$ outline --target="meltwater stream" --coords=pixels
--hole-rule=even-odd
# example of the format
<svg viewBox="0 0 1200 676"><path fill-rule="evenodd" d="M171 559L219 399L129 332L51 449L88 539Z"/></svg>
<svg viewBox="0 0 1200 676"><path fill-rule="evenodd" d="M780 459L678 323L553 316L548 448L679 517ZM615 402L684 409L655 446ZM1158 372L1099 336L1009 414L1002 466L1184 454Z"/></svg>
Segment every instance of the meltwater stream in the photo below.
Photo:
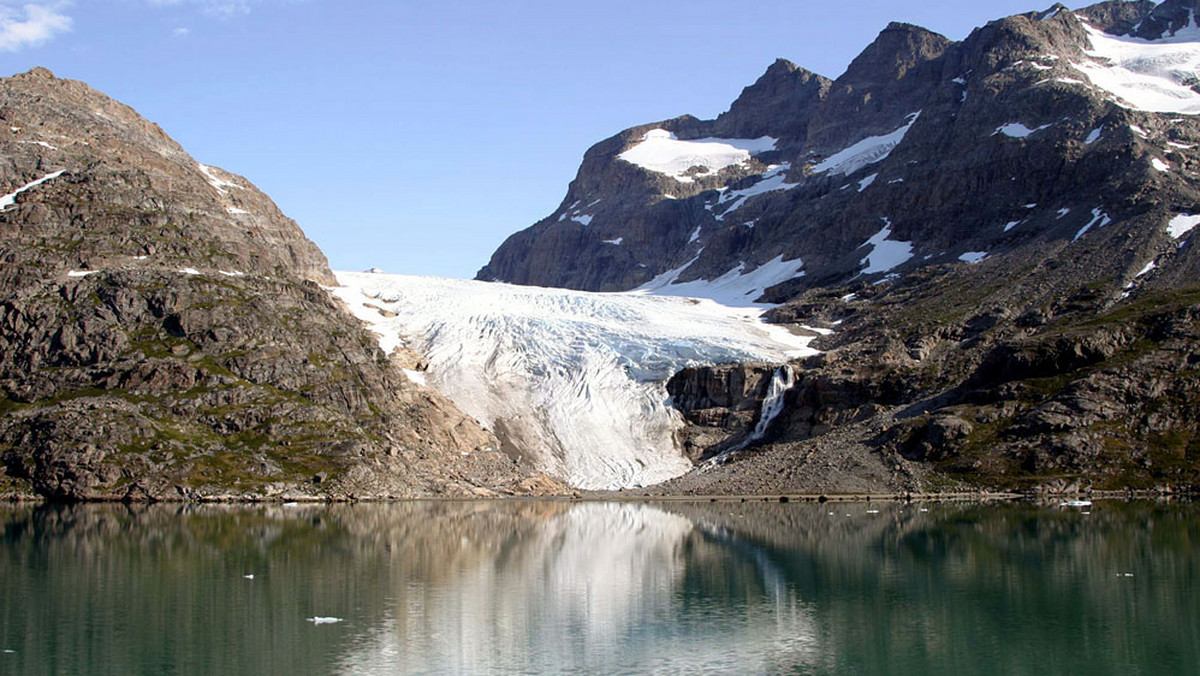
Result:
<svg viewBox="0 0 1200 676"><path fill-rule="evenodd" d="M675 432L682 426L681 416L667 404L666 380L687 366L749 360L783 363L790 358L814 353L805 338L759 320L763 307L731 307L708 300L641 293L595 293L504 284L373 273L337 273L342 287L333 291L378 334L385 352L404 345L428 358L428 371L414 375L445 395L548 473L585 489L613 489L650 485L681 475L692 467L678 447Z"/></svg>

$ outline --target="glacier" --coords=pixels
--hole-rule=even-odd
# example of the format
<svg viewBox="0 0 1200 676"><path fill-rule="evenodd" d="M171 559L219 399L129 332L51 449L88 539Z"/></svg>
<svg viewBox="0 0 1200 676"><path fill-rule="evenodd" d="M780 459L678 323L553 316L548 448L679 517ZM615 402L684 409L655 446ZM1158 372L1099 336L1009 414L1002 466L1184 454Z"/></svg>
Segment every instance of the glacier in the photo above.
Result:
<svg viewBox="0 0 1200 676"><path fill-rule="evenodd" d="M729 307L708 299L640 292L598 293L474 281L373 273L337 272L340 287L330 290L377 334L385 353L403 346L425 356L428 366L423 380L500 437L505 451L580 489L640 488L685 474L693 466L680 449L677 434L684 424L669 402L665 384L672 374L688 366L750 360L778 363L817 352L807 345L812 339L760 321L764 306Z"/></svg>

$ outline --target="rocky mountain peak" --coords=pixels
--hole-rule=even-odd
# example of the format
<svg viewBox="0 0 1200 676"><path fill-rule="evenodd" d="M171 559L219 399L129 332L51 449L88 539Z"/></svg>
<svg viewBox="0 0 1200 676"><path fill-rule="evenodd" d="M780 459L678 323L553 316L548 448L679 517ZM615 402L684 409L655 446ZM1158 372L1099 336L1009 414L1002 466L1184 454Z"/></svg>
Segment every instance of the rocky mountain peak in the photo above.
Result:
<svg viewBox="0 0 1200 676"><path fill-rule="evenodd" d="M157 125L140 116L136 111L79 81L57 78L46 68L39 68L0 81L0 192L12 195L13 207L0 215L0 222L24 221L16 240L52 236L73 219L87 218L89 211L112 213L115 208L129 211L132 222L111 224L122 229L121 237L72 238L70 246L45 249L36 264L65 268L163 267L269 273L332 284L334 279L323 254L276 205L244 178L195 161ZM43 179L34 191L25 188Z"/></svg>
<svg viewBox="0 0 1200 676"><path fill-rule="evenodd" d="M735 138L754 138L766 135L772 135L792 143L802 143L807 134L808 112L827 94L832 81L781 58L775 61L755 83L745 88L727 112L721 114L712 126L712 133L720 137Z"/></svg>
<svg viewBox="0 0 1200 676"><path fill-rule="evenodd" d="M1175 36L1181 30L1198 24L1197 11L1200 7L1200 0L1166 0L1153 8L1141 23L1134 30L1133 35L1145 39L1153 40Z"/></svg>

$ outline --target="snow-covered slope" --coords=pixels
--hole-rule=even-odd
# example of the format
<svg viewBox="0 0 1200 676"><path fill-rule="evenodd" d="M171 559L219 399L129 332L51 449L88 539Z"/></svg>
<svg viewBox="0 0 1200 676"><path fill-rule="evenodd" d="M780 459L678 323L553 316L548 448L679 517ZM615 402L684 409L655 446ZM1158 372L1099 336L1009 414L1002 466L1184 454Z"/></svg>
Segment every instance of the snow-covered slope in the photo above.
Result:
<svg viewBox="0 0 1200 676"><path fill-rule="evenodd" d="M403 344L428 357L426 381L507 442L505 451L531 457L541 469L580 488L597 489L651 485L683 474L692 466L678 449L675 433L682 425L678 414L667 405L665 381L683 367L739 360L781 361L810 352L806 339L759 321L760 308L729 308L712 301L638 293L605 294L481 282L366 273L337 273L342 287L333 291L379 334L385 352Z"/></svg>

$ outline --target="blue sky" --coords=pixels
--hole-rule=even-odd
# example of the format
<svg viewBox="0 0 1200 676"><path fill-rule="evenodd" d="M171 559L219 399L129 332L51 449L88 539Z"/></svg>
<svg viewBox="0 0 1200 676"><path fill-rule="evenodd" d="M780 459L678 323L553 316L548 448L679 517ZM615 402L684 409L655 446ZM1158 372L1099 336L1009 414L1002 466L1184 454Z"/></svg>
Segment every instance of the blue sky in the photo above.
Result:
<svg viewBox="0 0 1200 676"><path fill-rule="evenodd" d="M270 195L323 248L335 269L357 270L373 266L399 273L471 278L505 237L554 211L588 146L630 126L685 114L714 118L778 56L833 78L892 20L913 22L958 40L990 19L1048 7L1052 1L872 0L762 0L746 5L724 1L659 2L652 0L577 3L561 0L510 0L506 2L343 0L0 0L0 76L44 65L61 77L77 78L132 106L165 129L199 160L244 175Z"/></svg>

